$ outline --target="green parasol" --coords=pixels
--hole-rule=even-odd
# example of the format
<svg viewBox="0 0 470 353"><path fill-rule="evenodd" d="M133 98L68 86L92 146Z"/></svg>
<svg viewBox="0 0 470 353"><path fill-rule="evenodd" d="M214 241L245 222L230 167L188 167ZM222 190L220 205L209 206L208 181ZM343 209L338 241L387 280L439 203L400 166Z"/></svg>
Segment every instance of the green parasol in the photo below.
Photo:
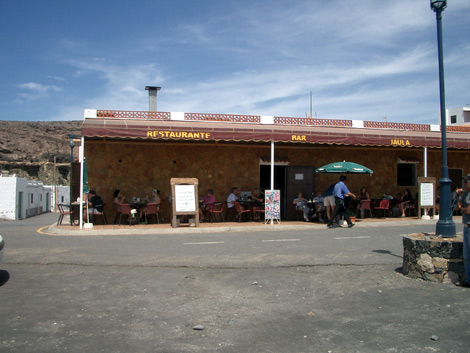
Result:
<svg viewBox="0 0 470 353"><path fill-rule="evenodd" d="M83 192L87 194L88 193L89 193L88 179L87 168L86 158L83 158Z"/></svg>
<svg viewBox="0 0 470 353"><path fill-rule="evenodd" d="M352 162L341 161L343 162L337 162L328 164L314 170L318 173L331 173L352 174L372 174L374 171L362 165Z"/></svg>

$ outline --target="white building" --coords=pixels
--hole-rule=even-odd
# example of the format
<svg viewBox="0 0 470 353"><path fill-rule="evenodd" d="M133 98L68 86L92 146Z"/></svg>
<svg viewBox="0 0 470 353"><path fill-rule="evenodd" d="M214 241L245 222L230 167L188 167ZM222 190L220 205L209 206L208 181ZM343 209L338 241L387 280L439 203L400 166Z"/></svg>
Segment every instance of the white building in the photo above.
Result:
<svg viewBox="0 0 470 353"><path fill-rule="evenodd" d="M53 186L47 186L51 188L52 192L52 197L51 210L57 211L57 205L59 204L63 204L68 205L70 202L70 187L68 186L64 186L60 185L56 186L52 185Z"/></svg>
<svg viewBox="0 0 470 353"><path fill-rule="evenodd" d="M462 107L456 108L446 109L446 122L447 126L455 125L459 125L470 124L470 107L466 106L468 107Z"/></svg>
<svg viewBox="0 0 470 353"><path fill-rule="evenodd" d="M25 179L3 174L0 177L0 219L5 220L18 220L38 215L51 210L52 200L52 188L49 186L44 186L40 181L29 181Z"/></svg>

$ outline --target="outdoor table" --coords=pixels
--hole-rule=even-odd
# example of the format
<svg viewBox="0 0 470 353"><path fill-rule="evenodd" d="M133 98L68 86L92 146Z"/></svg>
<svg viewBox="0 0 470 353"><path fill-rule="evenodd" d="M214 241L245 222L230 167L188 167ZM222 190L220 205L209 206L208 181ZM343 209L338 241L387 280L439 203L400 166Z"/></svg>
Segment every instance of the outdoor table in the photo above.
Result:
<svg viewBox="0 0 470 353"><path fill-rule="evenodd" d="M135 202L129 202L131 209L136 209L137 211L137 219L136 223L139 223L140 221L140 214L143 212L139 212L147 205L147 202L141 201L137 201Z"/></svg>
<svg viewBox="0 0 470 353"><path fill-rule="evenodd" d="M80 212L82 212L82 210L86 208L86 202L84 201L81 202L82 206L80 210L80 202L74 201L76 202L72 202L72 207L74 211L76 209L77 213L76 211L78 222L78 226L79 224L80 216ZM75 218L72 214L72 218L73 224L71 225L75 225L74 218ZM85 219L84 221L86 221Z"/></svg>

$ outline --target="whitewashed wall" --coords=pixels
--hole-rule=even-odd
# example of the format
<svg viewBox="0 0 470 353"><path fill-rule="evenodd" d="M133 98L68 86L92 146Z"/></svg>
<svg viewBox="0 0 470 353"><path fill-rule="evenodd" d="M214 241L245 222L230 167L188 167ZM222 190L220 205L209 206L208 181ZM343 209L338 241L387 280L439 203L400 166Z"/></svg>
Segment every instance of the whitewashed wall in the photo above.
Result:
<svg viewBox="0 0 470 353"><path fill-rule="evenodd" d="M0 177L0 219L9 220L16 220L30 217L50 211L52 203L52 187L46 187L40 182L30 182L25 179L14 177Z"/></svg>
<svg viewBox="0 0 470 353"><path fill-rule="evenodd" d="M7 220L16 220L16 197L17 179L19 178L13 177L0 177L0 219Z"/></svg>
<svg viewBox="0 0 470 353"><path fill-rule="evenodd" d="M46 186L51 188L51 211L58 211L57 209L57 205L60 204L69 204L70 192L70 187L68 186L64 186L60 185L56 186L50 185L52 186Z"/></svg>

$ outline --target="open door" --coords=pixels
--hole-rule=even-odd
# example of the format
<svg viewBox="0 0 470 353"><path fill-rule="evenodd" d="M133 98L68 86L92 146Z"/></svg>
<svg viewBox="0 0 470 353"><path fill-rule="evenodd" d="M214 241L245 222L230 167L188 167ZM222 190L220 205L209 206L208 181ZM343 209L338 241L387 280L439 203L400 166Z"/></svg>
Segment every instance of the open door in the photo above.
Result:
<svg viewBox="0 0 470 353"><path fill-rule="evenodd" d="M286 194L286 218L289 220L295 220L295 209L293 204L293 200L297 197L297 193L300 191L307 200L311 200L314 196L314 188L315 184L314 180L315 176L315 167L302 167L290 166L287 167Z"/></svg>

